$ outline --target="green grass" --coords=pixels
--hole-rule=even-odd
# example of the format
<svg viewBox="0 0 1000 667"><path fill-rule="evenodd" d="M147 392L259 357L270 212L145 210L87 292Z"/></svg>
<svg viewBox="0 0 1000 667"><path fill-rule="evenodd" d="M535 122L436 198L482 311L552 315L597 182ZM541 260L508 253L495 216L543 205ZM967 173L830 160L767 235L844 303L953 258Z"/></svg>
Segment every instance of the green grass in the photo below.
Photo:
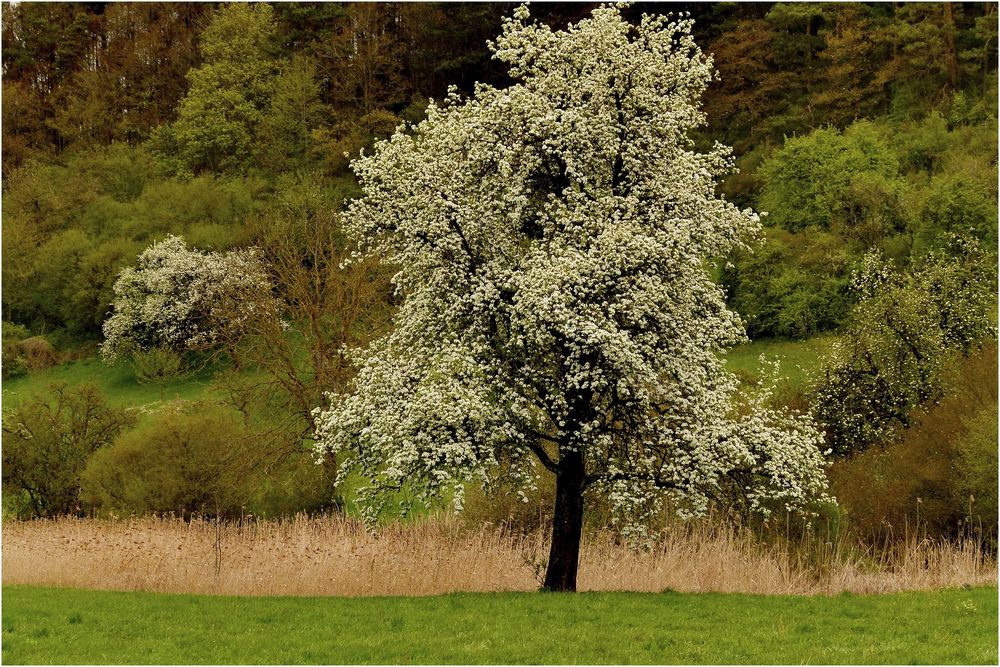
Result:
<svg viewBox="0 0 1000 667"><path fill-rule="evenodd" d="M13 407L34 395L44 395L48 393L48 386L53 383L65 383L72 387L88 383L94 385L103 392L109 404L118 407L135 407L152 404L164 400L195 400L207 396L212 376L211 370L205 369L162 384L138 383L130 366L124 362L110 367L95 357L66 363L3 382L2 395L4 407Z"/></svg>
<svg viewBox="0 0 1000 667"><path fill-rule="evenodd" d="M195 400L209 396L213 370L206 369L163 384L138 383L130 366L124 363L109 367L95 357L62 364L46 370L2 382L2 397L5 406L13 407L35 394L46 394L48 385L62 381L73 387L86 383L94 384L103 392L110 404L119 407L132 407L153 404L163 400ZM797 388L804 384L807 372L816 371L821 354L828 349L833 340L833 336L822 336L803 341L758 341L734 348L726 356L728 369L740 373L743 378L759 378L759 356L763 353L781 361L782 386Z"/></svg>
<svg viewBox="0 0 1000 667"><path fill-rule="evenodd" d="M462 594L417 598L242 598L105 592L11 586L3 589L3 662L8 663L106 664L111 663L425 663L611 663L829 663L903 663L997 664L997 589L993 588L870 596L785 597L715 594L676 594L593 593L577 594Z"/></svg>
<svg viewBox="0 0 1000 667"><path fill-rule="evenodd" d="M832 335L822 335L804 340L759 340L733 348L725 355L727 369L737 373L743 378L756 381L761 378L759 357L762 353L770 360L777 359L780 363L780 380L777 386L788 391L802 391L810 377L819 371L823 355L829 352L836 337Z"/></svg>

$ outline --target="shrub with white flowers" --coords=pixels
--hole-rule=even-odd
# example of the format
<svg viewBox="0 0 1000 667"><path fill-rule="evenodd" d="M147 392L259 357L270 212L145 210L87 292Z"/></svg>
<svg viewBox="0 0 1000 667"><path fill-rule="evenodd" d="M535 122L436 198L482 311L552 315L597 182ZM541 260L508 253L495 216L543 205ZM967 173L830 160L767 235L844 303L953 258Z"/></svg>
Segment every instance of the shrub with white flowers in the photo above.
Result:
<svg viewBox="0 0 1000 667"><path fill-rule="evenodd" d="M105 340L101 348L102 356L109 362L135 352L162 348L180 352L209 348L231 337L255 318L275 316L268 275L253 249L237 250L221 253L189 249L182 237L170 236L165 240L155 243L139 255L135 266L122 269L114 286L113 314L103 324Z"/></svg>
<svg viewBox="0 0 1000 667"><path fill-rule="evenodd" d="M318 412L319 453L349 451L372 482L371 494L404 487L424 497L445 490L461 502L461 483L511 470L528 485L544 467L558 479L546 588L575 590L585 492L606 494L620 510L647 510L669 494L690 514L703 512L713 497L736 486L756 509L801 507L826 489L820 434L809 418L772 409L757 401L734 408L737 383L724 369L718 354L746 337L741 322L707 272L707 261L743 244L759 230L759 217L716 196L715 179L732 168L731 152L720 144L705 153L696 150L687 133L705 121L698 101L713 73L712 63L693 42L690 21L647 16L631 26L615 7L604 7L562 32L531 22L523 5L506 21L492 52L508 65L515 83L503 90L480 84L468 100L453 92L410 132L401 130L352 163L364 193L348 207L347 228L360 243L361 252L383 257L399 268L393 280L402 303L392 332L356 355L360 370L351 391L330 396L330 406Z"/></svg>
<svg viewBox="0 0 1000 667"><path fill-rule="evenodd" d="M943 396L942 371L951 355L968 354L975 346L996 336L996 260L976 243L958 237L951 242L950 252L931 252L920 260L909 272L897 271L877 253L869 253L852 279L860 300L843 335L836 343L814 392L815 414L825 428L827 441L836 455L849 455L888 438L896 429L910 425L914 410Z"/></svg>

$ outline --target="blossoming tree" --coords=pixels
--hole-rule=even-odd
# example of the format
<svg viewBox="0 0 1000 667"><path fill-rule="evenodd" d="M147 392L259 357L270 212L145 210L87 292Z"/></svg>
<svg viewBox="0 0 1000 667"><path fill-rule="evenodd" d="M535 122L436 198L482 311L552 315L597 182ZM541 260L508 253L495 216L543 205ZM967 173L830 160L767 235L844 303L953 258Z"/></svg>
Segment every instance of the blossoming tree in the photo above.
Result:
<svg viewBox="0 0 1000 667"><path fill-rule="evenodd" d="M170 236L153 244L139 255L135 267L124 267L114 285L113 313L103 324L105 339L100 351L106 360L113 361L135 351L165 348L178 352L211 348L234 339L233 332L247 328L252 320L277 318L276 304L271 295L271 283L255 249L235 250L224 253L204 252L188 248L182 237Z"/></svg>
<svg viewBox="0 0 1000 667"><path fill-rule="evenodd" d="M670 495L684 514L701 513L718 494L736 490L756 509L800 506L826 488L819 433L808 418L771 409L760 399L736 408L737 385L718 355L746 337L740 319L725 307L723 293L707 274L707 259L722 256L758 231L758 216L715 195L715 179L733 166L726 147L697 152L687 133L705 121L698 101L714 70L691 38L691 21L646 16L634 27L613 6L596 9L590 18L559 32L531 21L524 5L505 21L492 52L509 65L514 84L503 90L480 84L468 100L453 92L410 132L400 131L352 164L364 193L348 207L347 225L365 253L380 254L399 268L393 280L402 303L392 332L358 353L359 370L352 391L333 395L318 419L319 452L353 451L373 494L405 486L422 496L449 491L460 504L462 483L505 470L530 485L542 467L556 477L556 496L545 588L575 591L585 494L602 493L626 515L649 509Z"/></svg>

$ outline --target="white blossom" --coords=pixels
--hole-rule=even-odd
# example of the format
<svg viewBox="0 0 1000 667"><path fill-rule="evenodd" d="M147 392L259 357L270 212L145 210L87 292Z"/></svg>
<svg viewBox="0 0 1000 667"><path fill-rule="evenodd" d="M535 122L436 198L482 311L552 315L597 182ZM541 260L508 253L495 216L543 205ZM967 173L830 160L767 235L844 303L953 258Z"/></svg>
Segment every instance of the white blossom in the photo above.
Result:
<svg viewBox="0 0 1000 667"><path fill-rule="evenodd" d="M345 223L364 253L380 256L399 269L393 281L402 304L393 331L366 349L354 351L360 369L351 392L329 395L329 407L317 411L318 453L350 451L373 482L369 493L405 485L424 496L474 478L488 479L501 464L519 470L525 484L533 478L533 457L555 471L567 454L583 452L586 488L606 493L624 512L661 501L665 491L682 500L685 514L703 512L714 495L736 483L744 487L751 506L765 512L772 503L795 508L822 494L826 486L819 433L809 418L772 409L761 400L736 408L737 381L724 371L719 353L746 338L740 318L726 308L723 291L706 273L707 260L743 246L759 232L759 217L716 195L715 180L733 167L729 149L718 145L699 153L687 134L706 120L698 102L713 73L711 58L703 56L691 37L691 21L645 16L637 27L626 22L615 7L601 7L588 19L559 32L529 21L526 6L504 22L493 56L509 65L514 84L501 90L480 83L469 100L452 90L443 104L431 104L424 122L398 131L352 164L364 193L349 206Z"/></svg>
<svg viewBox="0 0 1000 667"><path fill-rule="evenodd" d="M105 340L101 347L102 356L110 362L135 350L164 347L179 351L211 347L224 334L241 328L254 318L272 316L269 278L254 249L236 250L225 253L203 252L188 248L182 237L171 236L154 244L138 256L136 267L127 267L121 271L114 287L113 313L103 324Z"/></svg>

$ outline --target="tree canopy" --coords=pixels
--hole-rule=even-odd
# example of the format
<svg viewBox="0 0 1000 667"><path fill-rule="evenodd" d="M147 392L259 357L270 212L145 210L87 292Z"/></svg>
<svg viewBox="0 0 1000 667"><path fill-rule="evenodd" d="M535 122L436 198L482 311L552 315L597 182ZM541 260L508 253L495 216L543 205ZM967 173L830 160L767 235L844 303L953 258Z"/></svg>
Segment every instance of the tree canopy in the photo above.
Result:
<svg viewBox="0 0 1000 667"><path fill-rule="evenodd" d="M733 165L727 148L697 151L688 133L705 122L698 104L714 70L693 40L690 21L647 16L631 26L616 8L603 8L561 32L533 21L524 5L504 25L493 54L508 65L515 84L502 89L480 84L469 99L453 93L410 132L400 131L352 164L364 194L348 208L346 223L365 251L385 255L398 269L393 281L402 301L393 332L361 352L353 392L335 395L319 426L322 451L353 449L377 491L415 484L427 493L452 490L460 503L462 482L477 476L489 479L501 465L529 484L539 464L557 476L557 496L546 587L574 590L585 491L605 494L626 517L647 510L670 491L686 513L701 513L718 490L733 483L744 492L751 508L767 512L772 502L797 507L821 494L825 484L819 433L808 419L751 403L739 414L732 410L737 381L724 371L718 353L745 338L740 318L726 308L724 291L710 278L705 261L741 245L759 230L758 217L714 194L716 179Z"/></svg>

